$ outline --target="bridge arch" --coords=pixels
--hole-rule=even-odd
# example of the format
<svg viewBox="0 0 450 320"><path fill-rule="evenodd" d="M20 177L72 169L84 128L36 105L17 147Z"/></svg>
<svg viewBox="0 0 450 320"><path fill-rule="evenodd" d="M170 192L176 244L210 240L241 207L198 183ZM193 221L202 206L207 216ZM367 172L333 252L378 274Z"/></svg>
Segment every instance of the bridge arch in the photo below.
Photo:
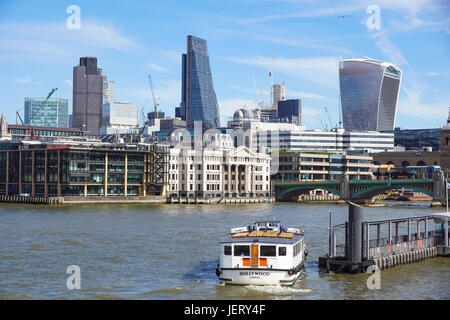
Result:
<svg viewBox="0 0 450 320"><path fill-rule="evenodd" d="M352 194L350 198L352 199L356 199L361 197L362 195L367 194L371 195L371 197L370 198L374 196L393 189L400 189L405 188L405 186L392 184L394 185L384 186L376 186L361 190ZM415 186L407 186L407 189L414 190L425 194L429 196L434 198L434 196L433 192L431 192L425 189Z"/></svg>
<svg viewBox="0 0 450 320"><path fill-rule="evenodd" d="M323 190L327 191L340 197L341 197L340 193L337 191L327 187L320 186L297 186L290 188L283 191L277 194L277 199L282 199L289 198L293 196L299 196L308 192L312 190L320 189Z"/></svg>

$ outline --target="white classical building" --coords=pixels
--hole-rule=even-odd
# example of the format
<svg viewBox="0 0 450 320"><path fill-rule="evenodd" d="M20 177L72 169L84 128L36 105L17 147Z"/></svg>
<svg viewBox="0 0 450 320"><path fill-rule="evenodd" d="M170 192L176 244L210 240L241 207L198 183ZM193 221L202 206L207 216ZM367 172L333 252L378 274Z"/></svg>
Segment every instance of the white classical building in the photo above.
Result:
<svg viewBox="0 0 450 320"><path fill-rule="evenodd" d="M167 194L171 198L197 198L201 199L220 198L269 198L271 194L270 171L271 158L268 154L255 152L244 146L232 147L232 140L229 135L217 133L212 135L203 135L201 141L196 138L194 143L183 143L170 149L169 171Z"/></svg>

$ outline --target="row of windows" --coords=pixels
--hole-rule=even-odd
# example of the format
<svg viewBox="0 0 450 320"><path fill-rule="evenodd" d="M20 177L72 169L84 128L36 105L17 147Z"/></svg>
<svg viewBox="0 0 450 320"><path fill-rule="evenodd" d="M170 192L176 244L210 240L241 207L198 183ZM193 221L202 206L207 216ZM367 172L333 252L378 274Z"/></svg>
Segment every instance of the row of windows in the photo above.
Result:
<svg viewBox="0 0 450 320"><path fill-rule="evenodd" d="M234 245L233 247L229 245L224 245L224 255L231 255L235 256L250 257L250 245ZM277 251L276 246L266 245L259 245L259 256L266 257L273 257L277 256ZM278 256L286 256L286 247L281 245L278 249Z"/></svg>

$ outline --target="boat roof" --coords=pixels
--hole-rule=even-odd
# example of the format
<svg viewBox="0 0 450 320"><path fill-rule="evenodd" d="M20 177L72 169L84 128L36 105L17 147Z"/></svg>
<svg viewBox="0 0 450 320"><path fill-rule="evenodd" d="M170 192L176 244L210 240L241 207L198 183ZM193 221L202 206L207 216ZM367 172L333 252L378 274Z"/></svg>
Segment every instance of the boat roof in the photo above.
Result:
<svg viewBox="0 0 450 320"><path fill-rule="evenodd" d="M220 241L220 243L250 243L248 242L256 243L254 242L261 243L284 244L294 244L301 240L304 236L304 234L292 233L285 233L285 237L282 233L278 233L276 237L270 236L266 236L262 235L256 236L249 235L248 231L246 236L244 231L240 236L237 237L230 234Z"/></svg>
<svg viewBox="0 0 450 320"><path fill-rule="evenodd" d="M274 220L266 219L258 219L260 220L256 220L255 223L275 223L280 224L281 222L280 220L276 220L272 219Z"/></svg>

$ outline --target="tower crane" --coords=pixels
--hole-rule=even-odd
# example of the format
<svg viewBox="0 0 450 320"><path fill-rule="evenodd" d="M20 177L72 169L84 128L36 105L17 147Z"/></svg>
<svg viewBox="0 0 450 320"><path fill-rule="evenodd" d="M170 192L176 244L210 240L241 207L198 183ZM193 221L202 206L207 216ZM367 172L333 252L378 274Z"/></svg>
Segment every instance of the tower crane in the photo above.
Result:
<svg viewBox="0 0 450 320"><path fill-rule="evenodd" d="M326 113L329 121L330 123L330 129L337 127L335 126L337 125L333 125L333 122L330 116L326 107L324 107Z"/></svg>
<svg viewBox="0 0 450 320"><path fill-rule="evenodd" d="M274 61L276 55L276 51L274 48L274 52L272 57L272 61L269 68L270 84L270 95L271 93L270 102L270 107L273 107L274 103L274 99L273 84L273 74L272 69Z"/></svg>
<svg viewBox="0 0 450 320"><path fill-rule="evenodd" d="M155 113L157 110L158 105L159 107L159 102L160 98L158 97L157 99L155 96L152 80L150 73L148 76L149 80L150 86L152 97L154 104L154 109Z"/></svg>

